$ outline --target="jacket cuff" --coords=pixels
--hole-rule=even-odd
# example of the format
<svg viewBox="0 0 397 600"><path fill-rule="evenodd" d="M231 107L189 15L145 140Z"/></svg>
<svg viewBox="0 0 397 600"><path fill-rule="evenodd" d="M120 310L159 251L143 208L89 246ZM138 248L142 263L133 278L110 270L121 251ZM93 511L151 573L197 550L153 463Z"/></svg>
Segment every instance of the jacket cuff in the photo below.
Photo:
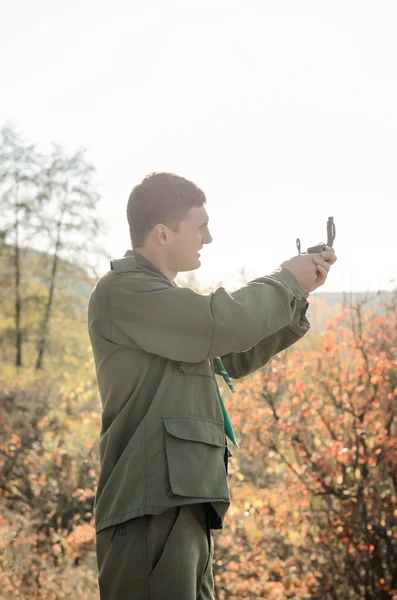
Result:
<svg viewBox="0 0 397 600"><path fill-rule="evenodd" d="M302 289L294 275L287 269L283 267L279 267L272 272L270 276L281 282L284 286L291 290L294 296L299 300L306 300L309 294L304 294Z"/></svg>

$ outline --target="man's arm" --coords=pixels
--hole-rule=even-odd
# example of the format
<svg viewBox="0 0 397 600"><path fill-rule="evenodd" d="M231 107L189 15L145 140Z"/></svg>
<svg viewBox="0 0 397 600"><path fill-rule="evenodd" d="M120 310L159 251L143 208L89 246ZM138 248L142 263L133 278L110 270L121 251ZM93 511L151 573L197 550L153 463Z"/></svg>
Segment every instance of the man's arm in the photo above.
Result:
<svg viewBox="0 0 397 600"><path fill-rule="evenodd" d="M308 305L307 301L304 300L297 302L296 315L291 324L264 339L251 349L244 352L236 353L229 353L221 357L223 363L228 374L232 378L238 379L248 375L267 364L272 357L293 344L303 337L309 329L310 325L305 315ZM215 371L219 375L216 365L214 365Z"/></svg>
<svg viewBox="0 0 397 600"><path fill-rule="evenodd" d="M200 295L187 288L178 288L164 278L148 272L113 272L92 297L89 310L90 328L95 327L99 319L102 333L109 341L122 345L135 347L177 361L196 362L222 355L245 352L281 330L289 327L292 335L296 326L295 317L303 302L300 288L295 278L287 269L279 268L273 274L255 280L230 295L223 287L208 295ZM279 348L282 343L279 338L274 347Z"/></svg>

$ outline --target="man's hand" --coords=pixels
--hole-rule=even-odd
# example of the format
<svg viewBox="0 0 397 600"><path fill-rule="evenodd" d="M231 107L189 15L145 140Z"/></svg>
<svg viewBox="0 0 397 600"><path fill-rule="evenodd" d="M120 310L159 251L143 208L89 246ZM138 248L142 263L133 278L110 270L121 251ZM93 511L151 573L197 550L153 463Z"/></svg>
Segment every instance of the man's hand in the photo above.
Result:
<svg viewBox="0 0 397 600"><path fill-rule="evenodd" d="M318 253L308 254L300 254L282 263L281 266L289 270L297 280L304 294L308 294L324 284L331 266L337 259L333 248L327 246L327 250Z"/></svg>

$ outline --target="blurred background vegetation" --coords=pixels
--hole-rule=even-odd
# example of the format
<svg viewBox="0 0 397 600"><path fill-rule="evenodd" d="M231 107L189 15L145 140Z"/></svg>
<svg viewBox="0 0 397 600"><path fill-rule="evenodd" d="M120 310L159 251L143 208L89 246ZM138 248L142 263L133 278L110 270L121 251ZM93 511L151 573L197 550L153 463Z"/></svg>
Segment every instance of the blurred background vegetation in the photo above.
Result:
<svg viewBox="0 0 397 600"><path fill-rule="evenodd" d="M376 600L397 599L397 476L396 464L397 350L397 294L384 294L313 296L309 316L315 326L302 342L273 359L264 369L238 383L235 396L223 391L241 448L233 451L230 476L232 503L224 531L216 533L215 578L217 600L258 599ZM93 169L82 149L68 155L57 145L44 153L25 141L13 125L6 124L0 135L0 361L0 598L57 600L62 598L97 599L93 504L99 469L97 443L100 427L100 405L86 323L87 299L97 278L96 259L104 254L99 241L105 226L97 218L98 196ZM183 285L197 286L193 275L180 279Z"/></svg>

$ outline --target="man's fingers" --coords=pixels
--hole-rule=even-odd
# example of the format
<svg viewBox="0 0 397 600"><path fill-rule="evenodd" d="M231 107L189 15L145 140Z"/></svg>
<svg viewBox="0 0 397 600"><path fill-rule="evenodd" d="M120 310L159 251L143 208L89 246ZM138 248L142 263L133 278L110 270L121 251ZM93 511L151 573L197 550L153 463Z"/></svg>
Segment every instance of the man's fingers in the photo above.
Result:
<svg viewBox="0 0 397 600"><path fill-rule="evenodd" d="M327 274L330 269L330 264L325 260L324 259L315 257L313 260L317 266L321 266L322 268L326 270Z"/></svg>
<svg viewBox="0 0 397 600"><path fill-rule="evenodd" d="M320 256L330 264L334 264L336 262L337 258L334 251L331 247L327 246L327 250L321 252L320 255Z"/></svg>
<svg viewBox="0 0 397 600"><path fill-rule="evenodd" d="M325 281L326 280L329 268L329 264L328 266L328 270L321 264L317 264L317 270L320 276L317 277L317 281L319 284L323 284Z"/></svg>

